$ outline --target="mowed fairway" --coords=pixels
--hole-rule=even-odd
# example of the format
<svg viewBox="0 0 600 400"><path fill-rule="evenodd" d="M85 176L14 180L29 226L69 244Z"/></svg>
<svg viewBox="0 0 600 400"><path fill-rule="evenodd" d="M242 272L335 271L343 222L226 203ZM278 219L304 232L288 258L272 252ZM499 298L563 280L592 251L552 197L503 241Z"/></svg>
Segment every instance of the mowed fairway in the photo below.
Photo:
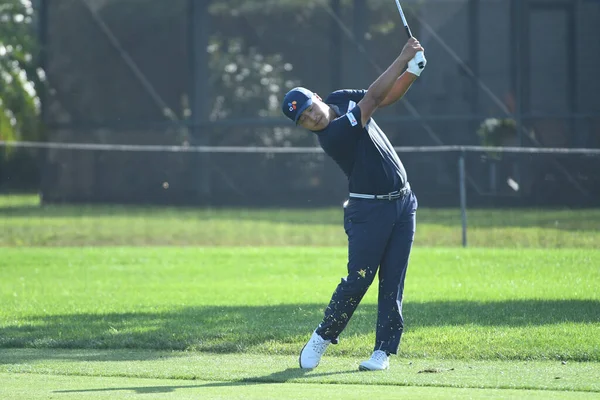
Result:
<svg viewBox="0 0 600 400"><path fill-rule="evenodd" d="M346 254L339 210L252 211L171 209L128 207L54 206L41 208L29 197L0 199L0 399L122 398L285 399L345 398L513 398L559 399L600 398L600 264L598 211L510 211L503 220L500 211L474 213L471 241L488 248L443 247L447 241L458 245L460 220L445 218L455 211L423 210L406 282L404 308L406 326L399 355L391 359L391 370L373 373L358 372L357 367L373 350L377 287L373 284L337 345L330 347L317 370L304 371L297 368L297 354L319 321L332 292L345 272Z"/></svg>
<svg viewBox="0 0 600 400"><path fill-rule="evenodd" d="M372 351L377 287L371 288L338 345L330 348L320 367L306 374L296 368L297 353L318 321L332 291L344 271L345 252L344 248L292 248L5 248L1 250L0 315L0 379L10 388L25 390L23 398L35 398L36 390L58 399L84 389L107 388L85 394L113 396L147 393L139 380L121 382L121 378L180 379L180 383L148 381L148 392L162 393L161 385L173 388L167 391L184 396L227 395L232 388L253 392L256 399L267 393L257 382L279 382L294 387L277 392L277 386L270 387L272 397L285 398L285 390L295 392L288 398L311 398L312 383L344 383L361 385L446 386L469 388L540 389L600 392L600 283L600 252L572 250L513 250L415 249L406 286L405 313L407 325L400 356L393 358L391 370L381 373L356 373L357 364ZM65 380L44 377L55 390L28 385L26 376L35 382L43 378L18 373L111 377L115 379ZM430 393L413 392L414 397L454 397L453 393L438 390ZM489 396L479 389L467 394L472 397ZM536 391L517 395L506 393L508 397L536 396ZM398 394L412 394L398 387ZM187 380L207 381L194 385Z"/></svg>
<svg viewBox="0 0 600 400"><path fill-rule="evenodd" d="M169 246L345 246L347 240L342 227L343 214L342 207L318 209L230 209L103 205L41 205L38 196L0 196L0 246ZM474 247L534 248L569 248L598 249L600 241L600 209L576 210L504 209L468 210L468 243ZM461 212L457 209L429 209L421 207L417 213L417 233L414 244L418 247L452 247L461 245Z"/></svg>

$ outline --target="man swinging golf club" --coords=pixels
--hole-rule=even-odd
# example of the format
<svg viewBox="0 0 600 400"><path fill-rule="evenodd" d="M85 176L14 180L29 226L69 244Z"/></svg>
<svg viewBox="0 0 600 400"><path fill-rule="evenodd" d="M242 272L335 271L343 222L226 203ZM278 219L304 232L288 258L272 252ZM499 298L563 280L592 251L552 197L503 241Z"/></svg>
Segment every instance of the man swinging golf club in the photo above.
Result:
<svg viewBox="0 0 600 400"><path fill-rule="evenodd" d="M349 199L344 205L344 227L348 237L348 253L347 276L341 280L324 312L324 317L300 353L299 362L301 368L315 368L329 345L335 344L379 270L378 310L374 351L370 359L360 364L360 370L383 370L389 367L389 355L397 353L403 329L402 302L404 283L410 253L415 233L417 200L409 185L405 169L388 138L371 117L378 108L391 104L403 97L426 65L423 49L418 40L411 37L393 63L366 90L338 90L328 95L324 101L317 94L298 86L287 93L282 103L282 112L297 124L315 133L322 148L342 169L349 181Z"/></svg>

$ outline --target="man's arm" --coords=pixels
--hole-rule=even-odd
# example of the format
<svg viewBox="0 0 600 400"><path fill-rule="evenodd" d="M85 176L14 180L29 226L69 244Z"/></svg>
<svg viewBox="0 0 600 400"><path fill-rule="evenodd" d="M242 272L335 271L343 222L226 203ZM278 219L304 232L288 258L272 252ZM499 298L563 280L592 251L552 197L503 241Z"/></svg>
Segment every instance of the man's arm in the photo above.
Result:
<svg viewBox="0 0 600 400"><path fill-rule="evenodd" d="M416 80L419 77L407 71L405 71L396 81L386 97L381 103L378 107L384 107L389 105L397 101L403 97L407 92L411 86Z"/></svg>
<svg viewBox="0 0 600 400"><path fill-rule="evenodd" d="M395 83L402 73L406 65L415 55L419 51L424 51L418 41L414 38L410 38L404 47L401 53L393 63L371 84L364 97L358 104L361 112L361 120L363 128L367 123L373 113L381 104L385 100Z"/></svg>

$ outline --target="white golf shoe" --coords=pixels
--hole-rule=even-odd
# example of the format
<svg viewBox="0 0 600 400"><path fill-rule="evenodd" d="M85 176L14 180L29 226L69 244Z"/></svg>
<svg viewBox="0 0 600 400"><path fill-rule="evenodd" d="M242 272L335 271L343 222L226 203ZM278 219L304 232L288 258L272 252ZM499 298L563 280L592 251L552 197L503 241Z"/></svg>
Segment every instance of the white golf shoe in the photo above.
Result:
<svg viewBox="0 0 600 400"><path fill-rule="evenodd" d="M319 335L314 331L310 339L303 348L300 354L299 359L300 368L307 369L311 369L317 367L323 354L331 342L330 340L325 340Z"/></svg>
<svg viewBox="0 0 600 400"><path fill-rule="evenodd" d="M361 363L359 366L359 370L364 371L384 370L389 368L389 356L384 351L380 350L375 350L370 359Z"/></svg>

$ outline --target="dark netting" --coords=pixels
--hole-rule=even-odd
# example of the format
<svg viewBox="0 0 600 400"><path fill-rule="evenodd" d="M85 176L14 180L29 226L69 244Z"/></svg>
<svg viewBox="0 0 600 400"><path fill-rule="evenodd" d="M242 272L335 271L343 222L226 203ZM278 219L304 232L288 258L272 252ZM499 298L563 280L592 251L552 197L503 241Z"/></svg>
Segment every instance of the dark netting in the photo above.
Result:
<svg viewBox="0 0 600 400"><path fill-rule="evenodd" d="M56 0L46 3L46 30L40 35L45 45L45 67L51 89L44 99L44 119L48 142L222 146L316 147L315 137L282 120L279 101L292 86L305 85L322 95L339 88L366 88L398 54L406 39L394 1L331 0L327 1L210 1L180 0L149 2L142 0ZM404 101L378 111L375 117L396 146L484 145L600 148L600 81L596 77L600 64L599 29L600 7L594 2L428 0L404 3L413 31L425 45L430 62L422 78L415 83ZM290 204L338 204L345 192L345 180L334 164L320 155L212 154L63 151L40 152L41 186L45 201L136 202L187 204L285 205ZM456 154L418 153L401 155L425 205L444 206L457 205ZM579 168L596 168L593 160L577 165L578 156L539 158L540 165L528 166L524 155L517 155L519 169L533 175L535 182L523 185L551 190L547 170L570 190L569 204L595 203L574 181L590 173ZM506 159L493 166L481 165L481 157L468 154L470 200L478 204L530 204L530 194L514 196L500 185L505 176L490 178L489 168L504 172ZM480 133L488 117L514 124L511 132L494 137ZM167 179L171 184L167 192L161 186Z"/></svg>
<svg viewBox="0 0 600 400"><path fill-rule="evenodd" d="M69 125L76 131L79 124L91 124L104 125L120 121L128 123L154 121L159 122L164 120L163 106L167 106L176 111L180 109L182 101L190 86L189 67L188 15L185 1L158 2L149 7L143 1L135 0L82 1L78 0L55 0L48 7L47 57L46 72L53 90L45 117L50 126L59 123Z"/></svg>
<svg viewBox="0 0 600 400"><path fill-rule="evenodd" d="M550 207L554 208L567 207L597 207L600 203L600 179L595 172L600 168L600 155L574 154L538 154L482 152L467 152L465 156L469 204L478 207Z"/></svg>
<svg viewBox="0 0 600 400"><path fill-rule="evenodd" d="M51 186L43 186L44 200L50 202L73 201L79 202L140 203L222 206L282 206L305 207L339 205L347 198L347 181L337 166L322 153L200 153L196 152L89 150L54 149L45 151L51 161L44 171L44 182L54 182ZM460 191L459 158L463 153L465 162L465 185L469 207L596 207L600 205L600 178L594 172L600 170L600 156L581 154L536 154L469 151L465 152L401 152L400 156L408 172L410 183L423 205L429 207L456 207L460 205Z"/></svg>

